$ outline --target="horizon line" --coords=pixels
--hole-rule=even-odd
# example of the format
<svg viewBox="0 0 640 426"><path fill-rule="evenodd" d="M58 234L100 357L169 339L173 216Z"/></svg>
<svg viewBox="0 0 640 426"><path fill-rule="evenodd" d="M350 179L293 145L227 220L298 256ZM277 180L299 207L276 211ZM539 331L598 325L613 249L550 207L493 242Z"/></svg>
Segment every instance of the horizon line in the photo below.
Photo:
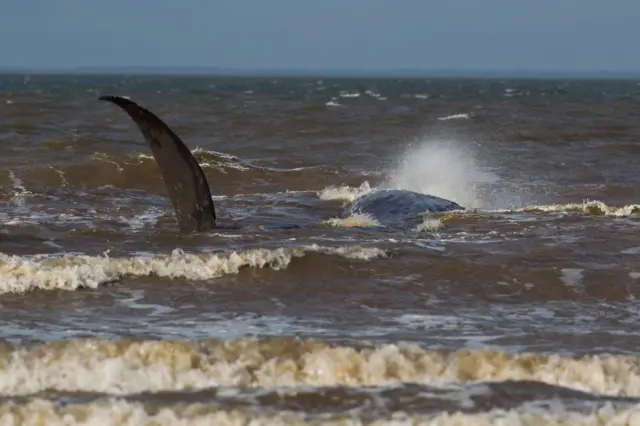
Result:
<svg viewBox="0 0 640 426"><path fill-rule="evenodd" d="M561 69L557 70L505 69L471 68L467 69L453 68L394 68L382 69L348 68L251 68L212 66L173 66L151 65L133 65L129 66L90 66L54 67L0 66L0 74L20 74L24 73L39 74L72 74L81 75L112 74L208 76L250 76L259 77L263 76L294 77L302 76L311 77L422 77L428 78L437 77L599 77L640 78L640 70L573 70Z"/></svg>

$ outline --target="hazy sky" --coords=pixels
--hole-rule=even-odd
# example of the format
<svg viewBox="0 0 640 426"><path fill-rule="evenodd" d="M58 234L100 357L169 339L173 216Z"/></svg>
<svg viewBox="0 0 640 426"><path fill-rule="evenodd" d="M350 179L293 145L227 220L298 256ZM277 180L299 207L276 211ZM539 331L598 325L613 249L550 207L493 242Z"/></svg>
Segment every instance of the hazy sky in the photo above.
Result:
<svg viewBox="0 0 640 426"><path fill-rule="evenodd" d="M0 0L0 66L55 67L95 66L220 66L240 68L334 68L387 69L420 68L564 70L640 70L640 0L292 0Z"/></svg>

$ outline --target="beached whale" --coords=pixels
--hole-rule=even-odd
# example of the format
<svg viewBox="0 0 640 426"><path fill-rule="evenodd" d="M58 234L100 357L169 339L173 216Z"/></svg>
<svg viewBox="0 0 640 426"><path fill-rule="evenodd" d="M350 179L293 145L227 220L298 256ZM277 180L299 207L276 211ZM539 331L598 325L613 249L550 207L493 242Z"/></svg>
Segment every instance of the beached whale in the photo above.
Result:
<svg viewBox="0 0 640 426"><path fill-rule="evenodd" d="M464 209L458 204L449 200L430 195L402 189L378 189L361 197L345 207L342 216L347 217L356 214L364 214L374 219L380 224L387 226L394 226L403 227L421 221L424 213L433 212L443 212Z"/></svg>
<svg viewBox="0 0 640 426"><path fill-rule="evenodd" d="M125 97L113 96L103 96L98 99L111 102L123 109L136 124L150 147L154 158L160 170L171 200L180 231L184 233L192 233L205 232L217 228L216 214L207 180L199 164L183 141L155 114ZM342 217L347 217L354 214L365 214L384 225L398 225L411 222L427 212L440 212L464 209L454 202L441 198L411 191L394 189L381 189L367 194L345 207Z"/></svg>

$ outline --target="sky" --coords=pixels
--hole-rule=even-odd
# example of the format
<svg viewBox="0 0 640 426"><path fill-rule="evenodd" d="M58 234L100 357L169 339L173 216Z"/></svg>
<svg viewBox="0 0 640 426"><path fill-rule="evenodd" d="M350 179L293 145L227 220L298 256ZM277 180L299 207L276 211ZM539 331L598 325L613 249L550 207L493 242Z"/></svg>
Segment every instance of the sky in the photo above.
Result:
<svg viewBox="0 0 640 426"><path fill-rule="evenodd" d="M371 71L397 69L460 69L558 71L640 71L640 53L636 45L640 40L640 0L202 0L0 0L0 67L51 68L145 66L193 66L253 69L366 69Z"/></svg>

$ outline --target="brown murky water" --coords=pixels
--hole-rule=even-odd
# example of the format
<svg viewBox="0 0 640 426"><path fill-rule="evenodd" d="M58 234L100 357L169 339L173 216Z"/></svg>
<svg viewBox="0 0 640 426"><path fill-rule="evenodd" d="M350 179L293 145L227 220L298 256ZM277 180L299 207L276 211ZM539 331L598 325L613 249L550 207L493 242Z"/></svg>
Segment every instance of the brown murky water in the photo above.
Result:
<svg viewBox="0 0 640 426"><path fill-rule="evenodd" d="M67 76L2 76L0 83L0 333L0 424L350 424L640 424L640 310L638 306L640 270L640 86L636 81L287 79ZM242 226L204 235L179 235L160 174L134 124L120 109L96 99L105 94L126 95L160 115L193 148L207 175L221 223ZM423 222L404 230L385 228L370 217L338 218L347 203L381 186L410 189L454 200L468 211L424 215Z"/></svg>

